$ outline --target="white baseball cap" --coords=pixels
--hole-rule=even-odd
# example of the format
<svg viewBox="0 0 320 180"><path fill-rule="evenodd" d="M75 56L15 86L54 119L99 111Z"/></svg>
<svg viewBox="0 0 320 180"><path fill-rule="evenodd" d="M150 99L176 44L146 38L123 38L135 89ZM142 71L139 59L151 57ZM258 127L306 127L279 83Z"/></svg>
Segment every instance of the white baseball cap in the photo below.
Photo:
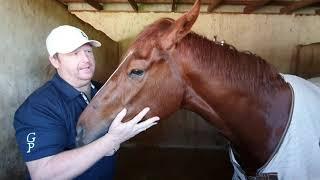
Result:
<svg viewBox="0 0 320 180"><path fill-rule="evenodd" d="M92 46L96 47L100 47L101 45L102 44L98 41L94 40L89 40L87 35L81 30L75 27L68 25L64 25L57 27L51 31L46 40L46 46L50 57L51 57L57 53L63 53L61 54L69 53L75 50L81 46L89 42Z"/></svg>

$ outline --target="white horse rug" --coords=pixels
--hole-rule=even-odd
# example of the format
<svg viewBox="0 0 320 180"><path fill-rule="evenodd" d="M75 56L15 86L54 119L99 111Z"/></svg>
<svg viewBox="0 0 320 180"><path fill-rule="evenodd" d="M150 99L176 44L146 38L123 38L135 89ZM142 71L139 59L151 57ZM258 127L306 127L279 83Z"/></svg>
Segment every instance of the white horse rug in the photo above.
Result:
<svg viewBox="0 0 320 180"><path fill-rule="evenodd" d="M284 79L292 86L294 93L294 104L292 116L290 124L280 146L276 152L263 167L259 168L257 176L263 177L263 174L268 173L277 173L278 179L281 180L320 180L320 86L315 85L315 84L293 75L283 75ZM230 150L230 158L234 167L234 171L233 180L262 179L258 177L246 177L240 166L235 159L231 149Z"/></svg>

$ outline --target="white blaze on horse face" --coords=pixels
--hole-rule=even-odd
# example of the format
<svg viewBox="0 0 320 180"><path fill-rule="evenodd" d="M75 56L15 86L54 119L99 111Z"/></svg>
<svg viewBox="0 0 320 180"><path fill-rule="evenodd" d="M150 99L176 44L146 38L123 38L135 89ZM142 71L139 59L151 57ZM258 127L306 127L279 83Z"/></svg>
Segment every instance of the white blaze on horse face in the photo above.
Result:
<svg viewBox="0 0 320 180"><path fill-rule="evenodd" d="M101 91L104 87L112 77L124 63L133 52L133 50L129 51L129 52L125 57L123 61L121 62L117 68L108 79L105 83L99 90L96 94L97 95L100 91L100 89Z"/></svg>

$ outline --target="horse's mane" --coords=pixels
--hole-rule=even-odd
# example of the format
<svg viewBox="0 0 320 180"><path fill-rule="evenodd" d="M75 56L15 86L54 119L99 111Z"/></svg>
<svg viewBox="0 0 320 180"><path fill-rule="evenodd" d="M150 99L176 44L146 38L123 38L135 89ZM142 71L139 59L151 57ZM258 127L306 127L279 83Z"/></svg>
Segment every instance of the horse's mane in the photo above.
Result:
<svg viewBox="0 0 320 180"><path fill-rule="evenodd" d="M252 92L272 91L283 86L286 83L275 67L260 57L248 51L239 52L233 45L225 43L221 44L210 40L205 37L192 32L180 41L179 49L194 56L194 60L199 62L194 64L199 64L203 70L207 70L214 77L218 76L223 79L232 86L249 89Z"/></svg>

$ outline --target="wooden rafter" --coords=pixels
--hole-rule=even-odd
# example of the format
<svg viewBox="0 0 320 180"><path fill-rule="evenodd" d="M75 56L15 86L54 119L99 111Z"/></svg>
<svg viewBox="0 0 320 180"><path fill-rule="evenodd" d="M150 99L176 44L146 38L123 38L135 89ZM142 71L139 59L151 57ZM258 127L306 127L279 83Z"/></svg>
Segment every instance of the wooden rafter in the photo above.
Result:
<svg viewBox="0 0 320 180"><path fill-rule="evenodd" d="M176 11L176 1L178 0L172 0L172 6L171 11L174 12Z"/></svg>
<svg viewBox="0 0 320 180"><path fill-rule="evenodd" d="M320 2L319 0L300 0L302 1L297 1L288 6L281 8L280 11L281 14L289 14L296 10L309 6L313 4L318 3Z"/></svg>
<svg viewBox="0 0 320 180"><path fill-rule="evenodd" d="M93 7L97 10L103 10L103 6L101 4L100 5L98 1L94 0L86 0L84 1Z"/></svg>
<svg viewBox="0 0 320 180"><path fill-rule="evenodd" d="M56 0L59 2L67 9L68 7L67 3L66 3L62 0Z"/></svg>
<svg viewBox="0 0 320 180"><path fill-rule="evenodd" d="M244 9L244 13L247 13L248 14L253 12L260 8L261 8L265 5L271 2L273 0L259 0L261 1L257 1L249 5L247 5Z"/></svg>
<svg viewBox="0 0 320 180"><path fill-rule="evenodd" d="M56 0L59 2L65 5L66 5L66 1L65 3L64 0Z"/></svg>
<svg viewBox="0 0 320 180"><path fill-rule="evenodd" d="M128 0L129 3L133 9L137 12L138 12L138 6L135 0Z"/></svg>
<svg viewBox="0 0 320 180"><path fill-rule="evenodd" d="M208 6L207 11L208 12L210 13L211 12L219 6L223 1L224 0L212 0L211 4Z"/></svg>

